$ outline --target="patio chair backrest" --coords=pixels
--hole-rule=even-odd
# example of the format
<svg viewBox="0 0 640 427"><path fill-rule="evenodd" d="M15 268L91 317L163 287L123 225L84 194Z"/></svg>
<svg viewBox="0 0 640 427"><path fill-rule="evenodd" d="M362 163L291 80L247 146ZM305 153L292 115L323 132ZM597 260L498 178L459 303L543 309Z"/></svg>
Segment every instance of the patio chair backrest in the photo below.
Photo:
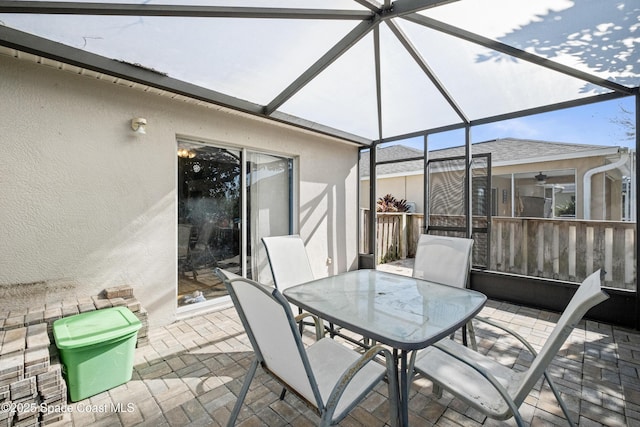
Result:
<svg viewBox="0 0 640 427"><path fill-rule="evenodd" d="M312 270L303 241L299 235L287 235L281 236L262 237L262 241L266 249L267 255L273 276L275 286L281 291L295 285L314 280L314 276Z"/></svg>
<svg viewBox="0 0 640 427"><path fill-rule="evenodd" d="M224 282L238 312L258 359L262 366L289 386L310 403L322 409L322 402L315 379L305 352L298 328L288 303L277 288L268 287L248 279L222 272L228 277ZM219 276L221 271L217 270Z"/></svg>
<svg viewBox="0 0 640 427"><path fill-rule="evenodd" d="M415 260L413 272L413 277L458 287L463 288L467 287L467 283L471 265L471 254L473 243L473 239L423 234L419 238L415 256Z"/></svg>
<svg viewBox="0 0 640 427"><path fill-rule="evenodd" d="M207 247L212 236L215 225L211 222L205 222L200 229L195 246L197 249L201 249Z"/></svg>
<svg viewBox="0 0 640 427"><path fill-rule="evenodd" d="M521 384L513 400L518 406L522 403L534 385L539 379L552 360L557 354L566 340L588 310L610 297L601 289L600 269L586 278L579 287L564 311L551 334L538 354L535 358L523 379Z"/></svg>

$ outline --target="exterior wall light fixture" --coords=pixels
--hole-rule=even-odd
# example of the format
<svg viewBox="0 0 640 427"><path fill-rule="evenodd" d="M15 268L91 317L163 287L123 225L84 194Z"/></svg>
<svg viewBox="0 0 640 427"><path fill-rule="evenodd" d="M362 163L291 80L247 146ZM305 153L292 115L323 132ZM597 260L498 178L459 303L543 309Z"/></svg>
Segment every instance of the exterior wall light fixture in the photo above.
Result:
<svg viewBox="0 0 640 427"><path fill-rule="evenodd" d="M136 133L141 134L146 134L146 130L147 120L144 118L139 117L137 118L133 118L131 121L131 127Z"/></svg>

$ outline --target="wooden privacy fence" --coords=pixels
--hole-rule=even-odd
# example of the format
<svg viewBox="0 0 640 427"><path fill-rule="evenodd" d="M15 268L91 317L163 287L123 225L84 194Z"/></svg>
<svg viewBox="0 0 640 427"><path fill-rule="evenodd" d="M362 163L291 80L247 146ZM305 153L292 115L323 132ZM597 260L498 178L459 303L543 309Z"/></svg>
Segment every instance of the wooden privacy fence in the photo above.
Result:
<svg viewBox="0 0 640 427"><path fill-rule="evenodd" d="M474 265L482 265L494 271L579 282L599 268L605 271L604 282L606 286L627 289L636 289L636 238L636 223L613 221L594 221L566 219L492 217L491 222L489 253L479 249L487 247L482 244L474 245ZM376 247L377 263L383 263L395 260L414 257L417 240L424 227L424 215L404 213L377 213ZM361 221L362 230L361 251L367 253L368 220L368 210L362 210ZM450 224L464 223L464 217L456 216L446 220ZM444 219L440 215L432 218L432 223L441 223ZM485 235L478 235L479 240L485 239Z"/></svg>
<svg viewBox="0 0 640 427"><path fill-rule="evenodd" d="M605 271L604 279L605 285L618 288L629 289L636 289L636 241L635 237L636 223L613 221L595 221L564 219L518 218L494 217L492 221L492 250L489 269L499 271L548 278L580 282L595 270L600 269Z"/></svg>
<svg viewBox="0 0 640 427"><path fill-rule="evenodd" d="M424 214L398 213L377 213L376 242L377 263L384 263L399 259L412 258L415 256L415 250L419 235L421 234L424 226ZM360 253L369 253L369 210L365 209L361 209L360 219L361 223Z"/></svg>

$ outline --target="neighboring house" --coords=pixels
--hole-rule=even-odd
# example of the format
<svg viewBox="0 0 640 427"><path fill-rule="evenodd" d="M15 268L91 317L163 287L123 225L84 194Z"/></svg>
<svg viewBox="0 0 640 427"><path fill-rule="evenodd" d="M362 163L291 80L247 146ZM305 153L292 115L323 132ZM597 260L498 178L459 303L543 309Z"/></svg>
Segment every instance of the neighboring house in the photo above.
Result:
<svg viewBox="0 0 640 427"><path fill-rule="evenodd" d="M597 220L635 220L634 206L635 194L631 185L635 172L634 157L623 147L576 144L507 138L472 144L473 155L491 153L491 190L492 198L491 213L495 216L520 217L567 217ZM377 167L376 198L389 194L414 204L417 212L424 212L423 196L424 168L423 159L383 164ZM378 149L377 162L381 162L420 157L424 151L402 145L396 145ZM360 163L361 195L361 208L369 208L369 151L364 151ZM462 146L428 152L430 161L466 155ZM431 206L431 213L458 213L453 206ZM432 173L432 182L437 183L440 172Z"/></svg>

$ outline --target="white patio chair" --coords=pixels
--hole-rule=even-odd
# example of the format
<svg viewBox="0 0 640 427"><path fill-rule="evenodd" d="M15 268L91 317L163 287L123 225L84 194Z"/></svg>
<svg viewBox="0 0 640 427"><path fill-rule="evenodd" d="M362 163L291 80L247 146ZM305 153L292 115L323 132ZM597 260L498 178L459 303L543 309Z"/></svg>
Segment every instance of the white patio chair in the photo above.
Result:
<svg viewBox="0 0 640 427"><path fill-rule="evenodd" d="M499 420L510 419L513 415L518 426L524 425L519 408L541 376L544 375L562 410L569 424L573 426L569 412L546 369L575 327L589 309L607 299L608 295L601 290L599 270L585 279L569 303L554 329L539 353L521 336L500 324L486 319L476 318L507 332L519 340L535 357L527 370L509 368L452 340L442 340L428 348L412 355L411 365L415 372L424 376L462 400L488 417Z"/></svg>
<svg viewBox="0 0 640 427"><path fill-rule="evenodd" d="M422 234L418 240L412 277L463 288L468 287L472 253L473 239L434 235ZM477 350L477 346L472 322L470 320L463 328L463 344L467 344L467 333L473 350Z"/></svg>
<svg viewBox="0 0 640 427"><path fill-rule="evenodd" d="M263 237L262 240L266 250L275 285L281 292L292 286L311 281L315 279L302 238L298 235L284 235L280 236L275 236ZM325 328L329 333L331 337L338 335L358 345L363 344L340 332L331 322L323 321ZM291 303L292 310L301 314L302 310ZM300 322L300 331L304 325ZM364 340L366 347L369 344Z"/></svg>
<svg viewBox="0 0 640 427"><path fill-rule="evenodd" d="M193 274L193 279L196 280L198 274L197 269L205 266L216 265L214 254L210 244L210 240L215 226L213 222L205 222L200 229L198 233L197 240L194 245L189 251L188 264Z"/></svg>
<svg viewBox="0 0 640 427"><path fill-rule="evenodd" d="M189 247L191 235L192 225L188 224L178 224L178 267L181 274L184 275L188 260L190 247Z"/></svg>
<svg viewBox="0 0 640 427"><path fill-rule="evenodd" d="M289 304L277 288L268 287L244 278L229 279L218 268L217 273L224 282L237 310L255 353L255 358L250 367L227 425L234 425L257 368L258 364L269 374L313 408L321 418L320 426L336 425L381 381L387 378L390 404L390 416L393 427L397 424L398 405L396 370L391 353L381 346L372 347L363 356L330 338L322 338L305 349ZM378 355L384 357L386 367L375 360ZM317 320L318 328L323 328Z"/></svg>
<svg viewBox="0 0 640 427"><path fill-rule="evenodd" d="M315 278L309 261L303 241L299 235L285 235L279 236L262 237L262 241L265 247L268 259L271 269L275 285L281 292L292 286L313 280Z"/></svg>
<svg viewBox="0 0 640 427"><path fill-rule="evenodd" d="M276 236L264 237L261 239L266 250L267 256L274 281L274 285L282 292L289 287L314 280L314 276L312 270L303 241L299 235L284 235L282 236ZM303 311L291 303L292 310L300 315Z"/></svg>

